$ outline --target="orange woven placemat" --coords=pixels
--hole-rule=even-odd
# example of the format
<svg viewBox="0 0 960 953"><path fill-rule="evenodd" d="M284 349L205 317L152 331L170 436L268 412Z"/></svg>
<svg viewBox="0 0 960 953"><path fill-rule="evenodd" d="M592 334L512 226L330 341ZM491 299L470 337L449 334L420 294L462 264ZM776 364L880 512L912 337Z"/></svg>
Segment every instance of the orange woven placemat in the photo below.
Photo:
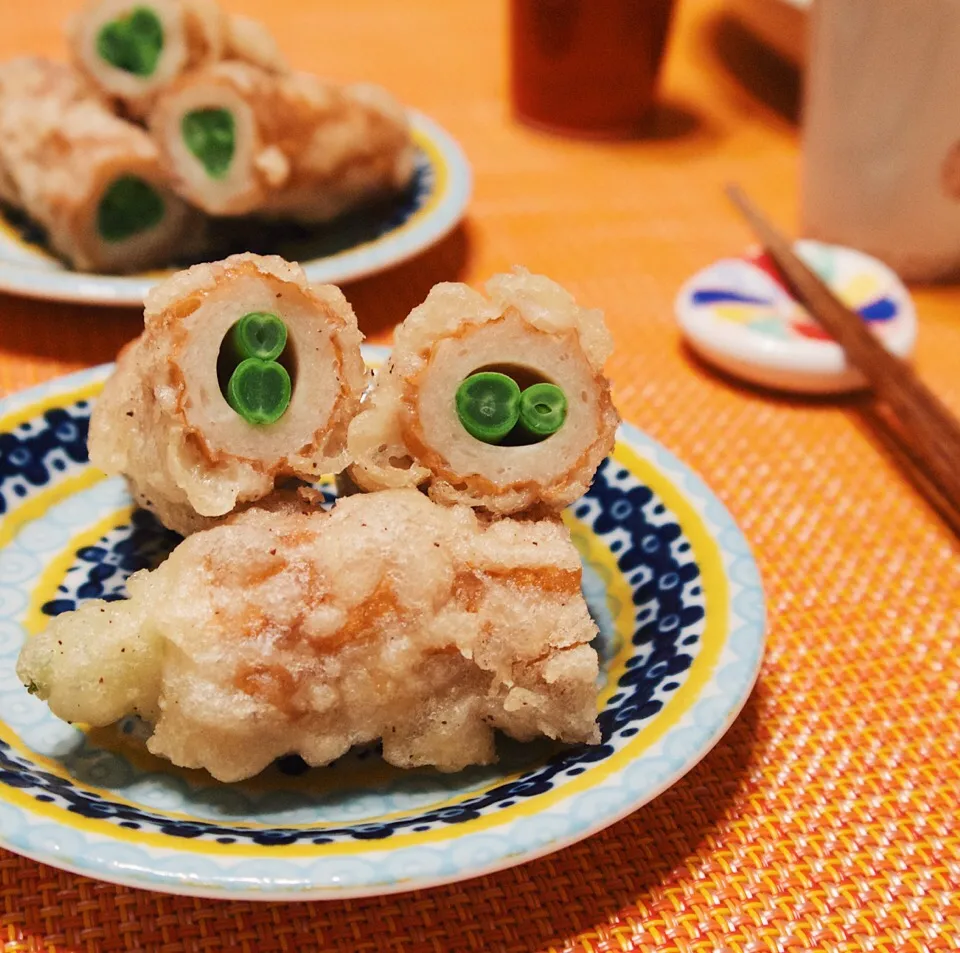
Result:
<svg viewBox="0 0 960 953"><path fill-rule="evenodd" d="M0 852L3 952L194 953L298 951L638 951L664 953L830 950L843 953L960 950L960 713L960 563L952 540L841 405L764 397L712 377L682 353L672 319L672 296L686 275L748 240L721 198L721 184L736 178L776 217L789 224L795 211L796 77L748 41L715 0L684 0L665 77L665 103L644 143L581 145L530 133L509 122L505 97L503 5L493 2L236 0L232 5L270 21L295 63L342 79L361 74L383 82L452 129L471 157L478 181L469 221L418 260L346 289L369 336L379 341L434 282L455 277L474 282L517 262L565 282L583 302L605 308L619 347L611 367L621 411L700 471L733 512L754 545L768 589L771 629L761 681L746 709L721 744L677 786L615 827L551 857L487 878L404 896L327 904L263 905L182 899L100 884ZM106 359L137 331L138 316L0 298L0 393ZM943 288L916 295L922 321L917 367L949 403L960 409L960 290ZM0 54L58 48L57 26L73 0L48 0L20 14L6 12Z"/></svg>

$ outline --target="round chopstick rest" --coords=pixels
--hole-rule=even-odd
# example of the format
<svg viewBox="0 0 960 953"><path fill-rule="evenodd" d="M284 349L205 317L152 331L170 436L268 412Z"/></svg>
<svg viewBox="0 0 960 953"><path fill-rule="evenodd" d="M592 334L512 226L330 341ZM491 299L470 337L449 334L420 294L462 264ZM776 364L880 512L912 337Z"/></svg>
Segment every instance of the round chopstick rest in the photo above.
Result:
<svg viewBox="0 0 960 953"><path fill-rule="evenodd" d="M682 287L675 303L677 318L689 344L704 360L733 375L760 386L793 392L827 394L856 390L866 386L866 380L849 364L841 347L826 334L779 280L775 266L760 250L748 252L742 259L723 259L693 276ZM905 359L913 353L917 332L916 312L910 294L894 272L875 258L848 248L804 240L796 242L794 249L846 305L859 312L891 352Z"/></svg>

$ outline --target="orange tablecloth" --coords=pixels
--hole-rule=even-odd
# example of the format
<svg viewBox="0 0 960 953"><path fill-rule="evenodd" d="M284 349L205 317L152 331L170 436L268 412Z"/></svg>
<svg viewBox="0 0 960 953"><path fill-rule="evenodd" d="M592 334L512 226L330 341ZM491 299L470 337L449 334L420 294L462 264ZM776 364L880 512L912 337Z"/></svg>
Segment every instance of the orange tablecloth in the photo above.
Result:
<svg viewBox="0 0 960 953"><path fill-rule="evenodd" d="M720 195L723 183L737 179L781 222L795 220L797 76L747 39L715 0L683 0L665 75L664 102L649 140L628 144L577 144L540 135L511 123L506 104L504 3L469 0L231 0L232 6L267 20L296 65L336 77L377 79L448 127L461 140L476 169L476 192L467 222L440 245L409 264L347 288L369 338L381 341L435 281L458 277L474 283L517 262L553 275L585 302L605 309L619 347L610 367L621 411L699 470L733 512L754 545L767 586L771 621L768 655L754 696L732 730L707 759L657 801L587 842L526 866L456 886L378 900L276 906L180 899L104 885L0 852L3 951L218 953L222 951L561 951L919 951L960 949L960 563L950 537L844 409L825 402L774 399L722 382L691 362L681 349L672 316L672 299L682 278L718 256L739 250L749 238ZM0 298L0 394L111 357L139 328L139 315ZM960 288L918 291L921 332L917 362L921 375L960 409ZM58 26L75 0L5 2L0 55L62 49Z"/></svg>

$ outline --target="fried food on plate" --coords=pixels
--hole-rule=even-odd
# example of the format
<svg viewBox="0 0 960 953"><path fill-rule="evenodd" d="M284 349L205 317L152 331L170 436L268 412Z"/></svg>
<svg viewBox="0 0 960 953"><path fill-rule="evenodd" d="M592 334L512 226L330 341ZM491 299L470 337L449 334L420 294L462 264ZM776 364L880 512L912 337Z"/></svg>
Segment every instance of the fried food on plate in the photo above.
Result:
<svg viewBox="0 0 960 953"><path fill-rule="evenodd" d="M181 766L204 768L220 780L233 781L255 775L278 757L296 752L310 765L326 765L355 745L382 739L384 759L403 768L430 764L446 772L495 760L494 729L524 741L543 736L567 742L597 742L597 656L590 643L597 632L580 591L581 562L565 528L558 520L483 522L469 507L436 505L416 490L394 490L341 499L330 513L254 509L185 540L159 568L129 578L129 601L84 603L78 611L62 614L22 649L18 676L64 720L104 726L133 711L154 724L147 748Z"/></svg>
<svg viewBox="0 0 960 953"><path fill-rule="evenodd" d="M464 503L499 516L528 511L557 512L586 492L600 463L613 448L618 418L602 368L613 347L600 311L580 308L569 293L550 279L517 268L513 273L493 276L486 284L486 296L460 283L439 283L396 330L393 350L362 410L349 428L350 478L362 491L421 485L435 501Z"/></svg>
<svg viewBox="0 0 960 953"><path fill-rule="evenodd" d="M339 289L329 285L310 285L301 268L280 258L244 254L177 273L148 293L144 332L123 351L92 413L89 441L90 461L108 473L126 475L137 503L153 511L166 526L185 535L271 493L288 477L312 481L346 466L346 434L367 379L355 315Z"/></svg>
<svg viewBox="0 0 960 953"><path fill-rule="evenodd" d="M25 210L46 232L52 248L78 269L123 273L169 261L197 231L202 217L168 188L168 178L161 167L156 146L143 129L114 115L69 67L33 58L8 62L0 68L0 191L8 202Z"/></svg>
<svg viewBox="0 0 960 953"><path fill-rule="evenodd" d="M247 63L224 61L187 74L165 91L150 114L149 126L181 195L210 215L253 215L312 223L328 221L354 207L402 190L414 172L414 152L405 111L384 89L371 85L336 86L304 73L272 73Z"/></svg>

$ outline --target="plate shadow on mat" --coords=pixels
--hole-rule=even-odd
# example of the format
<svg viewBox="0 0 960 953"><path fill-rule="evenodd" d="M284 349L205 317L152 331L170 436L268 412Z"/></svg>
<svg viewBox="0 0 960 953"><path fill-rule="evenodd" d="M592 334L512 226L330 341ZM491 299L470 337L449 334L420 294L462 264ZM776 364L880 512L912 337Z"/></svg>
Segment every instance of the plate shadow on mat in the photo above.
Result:
<svg viewBox="0 0 960 953"><path fill-rule="evenodd" d="M729 389L737 391L742 396L761 400L764 404L774 404L782 408L793 409L835 411L839 409L854 410L862 400L866 391L832 394L793 392L763 386L741 378L730 372L716 366L703 358L685 339L681 345L684 356L703 376L723 385Z"/></svg>
<svg viewBox="0 0 960 953"><path fill-rule="evenodd" d="M788 124L795 126L799 123L802 92L801 74L799 69L767 46L730 13L722 13L709 18L705 23L703 41L710 57L734 83Z"/></svg>
<svg viewBox="0 0 960 953"><path fill-rule="evenodd" d="M261 904L157 895L131 888L102 883L40 866L51 885L61 884L65 913L79 901L90 907L121 905L137 919L137 932L129 934L129 942L146 941L141 953L159 953L168 946L159 937L175 919L184 936L194 937L201 920L219 936L224 949L251 933L243 919L264 919L285 926L262 953L278 953L289 946L307 953L338 948L330 943L363 921L371 931L363 949L437 948L449 953L485 950L497 953L529 953L551 946L562 948L566 940L616 922L670 878L673 871L703 864L712 843L742 810L749 773L762 743L761 718L769 704L761 681L730 729L709 754L682 779L650 803L608 829L558 853L496 874L444 887L378 898L310 903ZM37 950L51 942L49 908L45 903L24 904L15 917L15 929L22 943ZM86 930L78 919L61 927L66 948L83 948Z"/></svg>
<svg viewBox="0 0 960 953"><path fill-rule="evenodd" d="M504 945L504 949L531 950L553 945L562 948L566 940L611 923L669 879L673 871L697 865L722 827L738 814L758 739L759 712L765 707L763 684L758 683L735 722L713 750L691 771L656 799L607 829L556 854L466 884L463 891L472 896L471 883L484 886L477 894L488 897L494 884L506 895L528 896L527 910L517 912L513 927L515 946ZM483 912L482 904L477 904L477 917L495 923L498 918L495 911ZM543 884L555 884L556 895L551 899L539 897Z"/></svg>
<svg viewBox="0 0 960 953"><path fill-rule="evenodd" d="M0 293L0 351L10 356L22 355L41 360L59 361L67 359L77 367L91 366L114 360L120 348L142 331L142 308L110 308L34 299L27 302L21 297Z"/></svg>
<svg viewBox="0 0 960 953"><path fill-rule="evenodd" d="M356 312L360 329L369 338L388 333L408 315L413 308L422 303L433 286L440 282L461 280L466 271L470 259L472 240L469 219L457 225L447 236L415 257L386 270L343 285L344 293Z"/></svg>

